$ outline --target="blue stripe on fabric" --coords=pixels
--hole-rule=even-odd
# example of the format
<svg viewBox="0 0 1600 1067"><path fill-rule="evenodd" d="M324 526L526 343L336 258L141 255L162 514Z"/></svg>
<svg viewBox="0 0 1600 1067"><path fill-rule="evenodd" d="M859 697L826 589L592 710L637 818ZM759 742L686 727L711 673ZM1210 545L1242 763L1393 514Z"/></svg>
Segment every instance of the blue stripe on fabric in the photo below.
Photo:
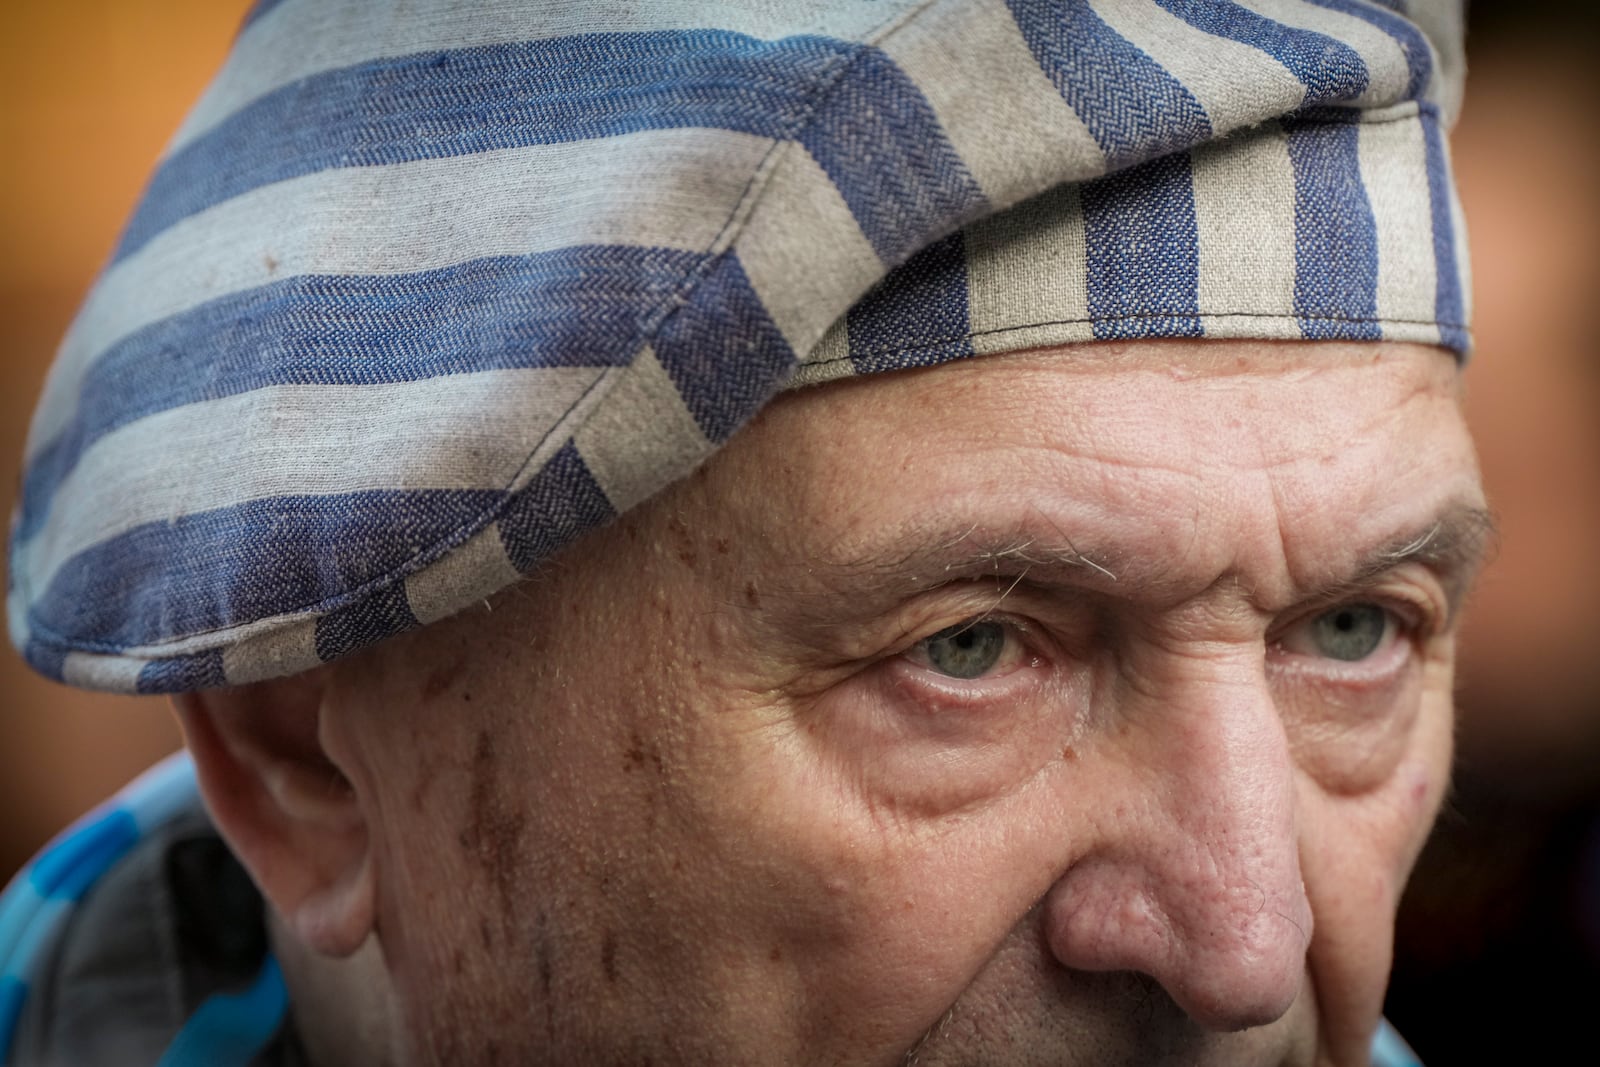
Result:
<svg viewBox="0 0 1600 1067"><path fill-rule="evenodd" d="M377 591L348 606L326 614L317 620L315 632L315 647L319 659L327 662L419 625L418 621L410 609L403 582L398 582L388 588Z"/></svg>
<svg viewBox="0 0 1600 1067"><path fill-rule="evenodd" d="M1157 0L1159 5L1199 30L1257 48L1282 64L1307 88L1303 107L1357 98L1367 89L1369 78L1367 67L1357 51L1338 39L1313 31L1287 26L1227 0Z"/></svg>
<svg viewBox="0 0 1600 1067"><path fill-rule="evenodd" d="M1374 1034L1371 1050L1372 1067L1422 1067L1421 1062L1410 1047L1386 1019L1380 1019L1378 1029Z"/></svg>
<svg viewBox="0 0 1600 1067"><path fill-rule="evenodd" d="M113 258L124 259L174 222L262 185L332 168L389 164L534 145L599 138L650 129L694 127L724 129L777 138L789 138L812 93L860 45L814 36L798 36L770 42L722 30L688 30L578 35L387 58L303 78L254 101L162 163Z"/></svg>
<svg viewBox="0 0 1600 1067"><path fill-rule="evenodd" d="M988 209L987 198L947 138L940 123L918 86L889 58L874 48L860 52L846 74L830 91L798 138L832 180L878 255L889 267L903 262L927 241L929 234L947 232Z"/></svg>
<svg viewBox="0 0 1600 1067"><path fill-rule="evenodd" d="M692 300L665 319L652 339L656 357L675 383L687 407L710 442L721 444L770 397L795 366L796 356L771 319L734 253L727 253L696 287Z"/></svg>
<svg viewBox="0 0 1600 1067"><path fill-rule="evenodd" d="M620 365L633 358L653 312L680 290L707 259L699 253L619 245L570 247L526 256L485 258L435 270L395 276L300 276L223 298L139 330L108 350L84 377L72 422L35 457L25 474L16 537L26 541L44 524L52 494L95 440L120 426L161 411L275 385L375 384L505 368Z"/></svg>
<svg viewBox="0 0 1600 1067"><path fill-rule="evenodd" d="M963 235L959 232L929 246L888 275L847 313L847 330L851 362L859 373L933 364L972 355L968 277Z"/></svg>
<svg viewBox="0 0 1600 1067"><path fill-rule="evenodd" d="M528 572L581 534L616 518L614 510L573 443L569 440L513 498L499 518L498 525L502 543L513 566L520 572Z"/></svg>
<svg viewBox="0 0 1600 1067"><path fill-rule="evenodd" d="M64 683L64 666L67 653L64 648L44 643L31 636L22 650L25 661L36 671L47 678Z"/></svg>
<svg viewBox="0 0 1600 1067"><path fill-rule="evenodd" d="M73 634L73 644L108 652L213 630L284 613L337 608L328 598L351 596L364 585L454 543L505 499L504 492L491 490L371 491L340 494L272 497L141 526L99 544L70 559L34 605L35 633Z"/></svg>
<svg viewBox="0 0 1600 1067"><path fill-rule="evenodd" d="M1037 61L1106 153L1109 170L1191 146L1212 137L1212 125L1198 99L1150 56L1117 33L1092 10L1087 0L1007 0L1008 7Z"/></svg>
<svg viewBox="0 0 1600 1067"><path fill-rule="evenodd" d="M136 681L136 692L143 694L169 693L219 687L226 684L222 653L219 649L199 653L152 661L142 668Z"/></svg>
<svg viewBox="0 0 1600 1067"><path fill-rule="evenodd" d="M1388 10L1379 9L1357 0L1309 0L1313 4L1359 18L1380 29L1396 41L1406 58L1409 72L1408 84L1405 93L1405 99L1421 99L1432 75L1432 56L1429 44L1421 30L1405 18Z"/></svg>
<svg viewBox="0 0 1600 1067"><path fill-rule="evenodd" d="M1382 336L1377 317L1378 254L1376 225L1359 170L1357 125L1353 124L1285 120L1284 125L1295 184L1296 310L1302 334L1309 339L1377 340Z"/></svg>
<svg viewBox="0 0 1600 1067"><path fill-rule="evenodd" d="M268 954L251 986L237 994L217 993L204 1000L174 1038L156 1067L246 1067L260 1054L282 1025L288 1006L287 991L276 959Z"/></svg>
<svg viewBox="0 0 1600 1067"><path fill-rule="evenodd" d="M1152 336L1203 336L1198 304L1199 244L1189 154L1175 153L1082 185L1081 193L1086 251L1086 284L1088 309L1096 338L1122 338Z"/></svg>
<svg viewBox="0 0 1600 1067"><path fill-rule="evenodd" d="M1466 316L1457 253L1455 225L1451 210L1452 187L1448 167L1447 149L1437 113L1427 109L1419 116L1425 139L1426 167L1429 186L1436 280L1435 319L1440 329L1441 343L1460 353L1467 352L1470 342L1466 327Z"/></svg>
<svg viewBox="0 0 1600 1067"><path fill-rule="evenodd" d="M113 808L54 844L34 861L28 876L31 884L42 897L76 901L94 880L139 840L138 827L132 814L119 808Z"/></svg>
<svg viewBox="0 0 1600 1067"><path fill-rule="evenodd" d="M0 976L0 1065L9 1064L9 1052L27 992L27 987L23 982L8 976Z"/></svg>

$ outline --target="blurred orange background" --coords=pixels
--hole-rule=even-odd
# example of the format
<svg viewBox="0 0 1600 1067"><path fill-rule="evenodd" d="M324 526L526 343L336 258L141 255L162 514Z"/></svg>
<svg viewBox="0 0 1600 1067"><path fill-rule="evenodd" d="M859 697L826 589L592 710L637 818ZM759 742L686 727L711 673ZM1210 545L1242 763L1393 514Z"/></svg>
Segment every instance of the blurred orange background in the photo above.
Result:
<svg viewBox="0 0 1600 1067"><path fill-rule="evenodd" d="M0 5L0 182L0 432L0 512L11 513L28 416L56 344L112 246L169 136L219 66L248 5L247 0L79 0L61 4L14 0ZM77 692L34 677L6 642L0 654L0 881L9 876L45 839L180 741L163 700L108 697Z"/></svg>

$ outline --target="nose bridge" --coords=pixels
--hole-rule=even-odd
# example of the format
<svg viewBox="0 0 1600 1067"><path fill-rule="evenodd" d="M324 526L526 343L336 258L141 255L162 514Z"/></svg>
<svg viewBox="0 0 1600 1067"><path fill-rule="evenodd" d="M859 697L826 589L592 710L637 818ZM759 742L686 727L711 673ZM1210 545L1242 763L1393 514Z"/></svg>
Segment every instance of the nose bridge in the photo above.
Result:
<svg viewBox="0 0 1600 1067"><path fill-rule="evenodd" d="M1258 654L1195 658L1125 697L1115 713L1122 726L1109 756L1119 771L1108 775L1099 838L1053 888L1046 907L1047 938L1060 963L1082 970L1131 970L1151 975L1199 1023L1217 1029L1238 1029L1271 1021L1286 1011L1299 990L1312 921L1300 872L1293 764Z"/></svg>

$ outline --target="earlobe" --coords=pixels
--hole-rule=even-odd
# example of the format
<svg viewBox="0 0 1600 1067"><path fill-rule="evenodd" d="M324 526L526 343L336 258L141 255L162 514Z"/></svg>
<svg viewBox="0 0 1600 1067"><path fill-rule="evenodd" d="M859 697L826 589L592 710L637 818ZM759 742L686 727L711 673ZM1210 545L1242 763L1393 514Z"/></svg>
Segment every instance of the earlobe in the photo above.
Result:
<svg viewBox="0 0 1600 1067"><path fill-rule="evenodd" d="M344 769L330 756L323 742L324 688L322 672L233 688L181 694L173 702L196 765L202 794L216 826L286 925L315 952L334 957L348 956L361 946L374 926L374 890L368 829L361 801Z"/></svg>

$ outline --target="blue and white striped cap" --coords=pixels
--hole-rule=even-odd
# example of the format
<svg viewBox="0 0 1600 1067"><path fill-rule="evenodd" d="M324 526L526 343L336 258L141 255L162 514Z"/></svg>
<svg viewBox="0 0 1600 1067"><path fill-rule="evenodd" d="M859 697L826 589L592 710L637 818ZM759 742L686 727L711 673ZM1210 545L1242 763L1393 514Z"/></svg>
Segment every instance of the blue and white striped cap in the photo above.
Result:
<svg viewBox="0 0 1600 1067"><path fill-rule="evenodd" d="M61 348L33 422L12 538L7 612L12 638L39 671L81 686L152 693L240 683L297 672L478 601L534 569L556 549L688 473L783 387L1067 341L1145 337L1394 339L1467 348L1465 254L1443 137L1460 97L1461 10L1447 0L652 0L648 3L265 0L252 11L224 68L180 131Z"/></svg>

